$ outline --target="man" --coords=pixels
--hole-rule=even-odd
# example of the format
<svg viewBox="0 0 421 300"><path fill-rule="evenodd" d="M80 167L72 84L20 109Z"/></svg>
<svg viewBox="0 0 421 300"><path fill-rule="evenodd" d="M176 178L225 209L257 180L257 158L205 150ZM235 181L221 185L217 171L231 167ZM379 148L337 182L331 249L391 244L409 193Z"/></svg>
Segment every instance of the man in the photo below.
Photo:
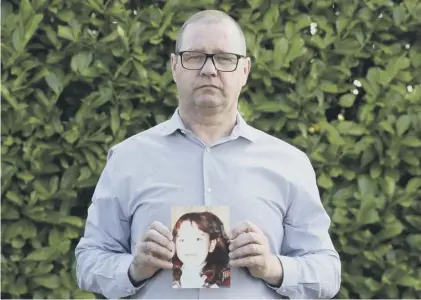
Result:
<svg viewBox="0 0 421 300"><path fill-rule="evenodd" d="M246 46L242 32L237 23L224 13L216 11L203 11L190 18L181 29L175 51L171 56L173 77L178 89L179 106L171 119L132 137L115 146L110 150L106 166L97 185L89 211L85 233L76 249L78 285L83 289L101 294L108 298L128 297L139 298L177 298L190 299L213 298L257 299L270 298L331 298L338 292L340 285L340 261L328 233L330 220L321 203L312 166L306 155L294 147L249 126L237 111L238 100L241 89L246 83L251 67L250 58L246 57ZM186 205L229 206L232 228L230 232L231 288L207 289L172 289L171 259L174 254L173 238L170 232L170 213L172 205Z"/></svg>

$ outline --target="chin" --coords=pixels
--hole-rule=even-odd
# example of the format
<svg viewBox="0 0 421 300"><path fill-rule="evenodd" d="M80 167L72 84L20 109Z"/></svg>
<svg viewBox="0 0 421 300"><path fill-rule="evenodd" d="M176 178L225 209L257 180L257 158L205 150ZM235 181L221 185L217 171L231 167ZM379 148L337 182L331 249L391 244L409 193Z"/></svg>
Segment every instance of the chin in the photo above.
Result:
<svg viewBox="0 0 421 300"><path fill-rule="evenodd" d="M204 108L216 108L220 107L224 105L224 100L221 99L217 97L210 95L202 95L195 99L194 103L195 101L196 106Z"/></svg>

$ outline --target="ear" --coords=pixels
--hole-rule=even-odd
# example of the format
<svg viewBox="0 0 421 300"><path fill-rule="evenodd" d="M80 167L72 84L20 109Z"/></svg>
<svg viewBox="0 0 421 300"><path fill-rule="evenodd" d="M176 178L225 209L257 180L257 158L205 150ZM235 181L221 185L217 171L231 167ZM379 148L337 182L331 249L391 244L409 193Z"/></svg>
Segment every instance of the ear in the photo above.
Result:
<svg viewBox="0 0 421 300"><path fill-rule="evenodd" d="M217 239L214 239L210 241L209 249L209 253L211 253L215 250Z"/></svg>
<svg viewBox="0 0 421 300"><path fill-rule="evenodd" d="M248 58L245 58L245 62L242 65L242 69L243 79L242 86L245 86L247 82L249 74L250 74L251 68L251 61L250 57L246 57Z"/></svg>
<svg viewBox="0 0 421 300"><path fill-rule="evenodd" d="M173 52L171 55L171 69L174 83L175 81L176 83L176 75L175 71L177 63L177 57Z"/></svg>

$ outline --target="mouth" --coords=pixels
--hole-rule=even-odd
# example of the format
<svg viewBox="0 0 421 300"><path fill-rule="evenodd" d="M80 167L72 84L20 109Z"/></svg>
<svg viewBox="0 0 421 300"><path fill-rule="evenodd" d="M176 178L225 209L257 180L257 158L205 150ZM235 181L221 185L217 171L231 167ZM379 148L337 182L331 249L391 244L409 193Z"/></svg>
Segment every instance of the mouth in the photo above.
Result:
<svg viewBox="0 0 421 300"><path fill-rule="evenodd" d="M198 88L199 89L206 88L210 88L219 89L217 86L213 85L203 85Z"/></svg>

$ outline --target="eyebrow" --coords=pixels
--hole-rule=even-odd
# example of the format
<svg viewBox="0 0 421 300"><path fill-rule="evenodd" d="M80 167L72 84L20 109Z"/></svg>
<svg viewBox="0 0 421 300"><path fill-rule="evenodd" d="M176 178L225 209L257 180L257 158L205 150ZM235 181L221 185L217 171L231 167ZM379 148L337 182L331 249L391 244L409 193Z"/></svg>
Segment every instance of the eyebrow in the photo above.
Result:
<svg viewBox="0 0 421 300"><path fill-rule="evenodd" d="M202 48L190 48L192 47L188 48L182 51L192 51L201 52L208 53ZM221 48L215 48L217 49L212 49L216 51L212 51L212 53L229 52L229 51L224 50Z"/></svg>

